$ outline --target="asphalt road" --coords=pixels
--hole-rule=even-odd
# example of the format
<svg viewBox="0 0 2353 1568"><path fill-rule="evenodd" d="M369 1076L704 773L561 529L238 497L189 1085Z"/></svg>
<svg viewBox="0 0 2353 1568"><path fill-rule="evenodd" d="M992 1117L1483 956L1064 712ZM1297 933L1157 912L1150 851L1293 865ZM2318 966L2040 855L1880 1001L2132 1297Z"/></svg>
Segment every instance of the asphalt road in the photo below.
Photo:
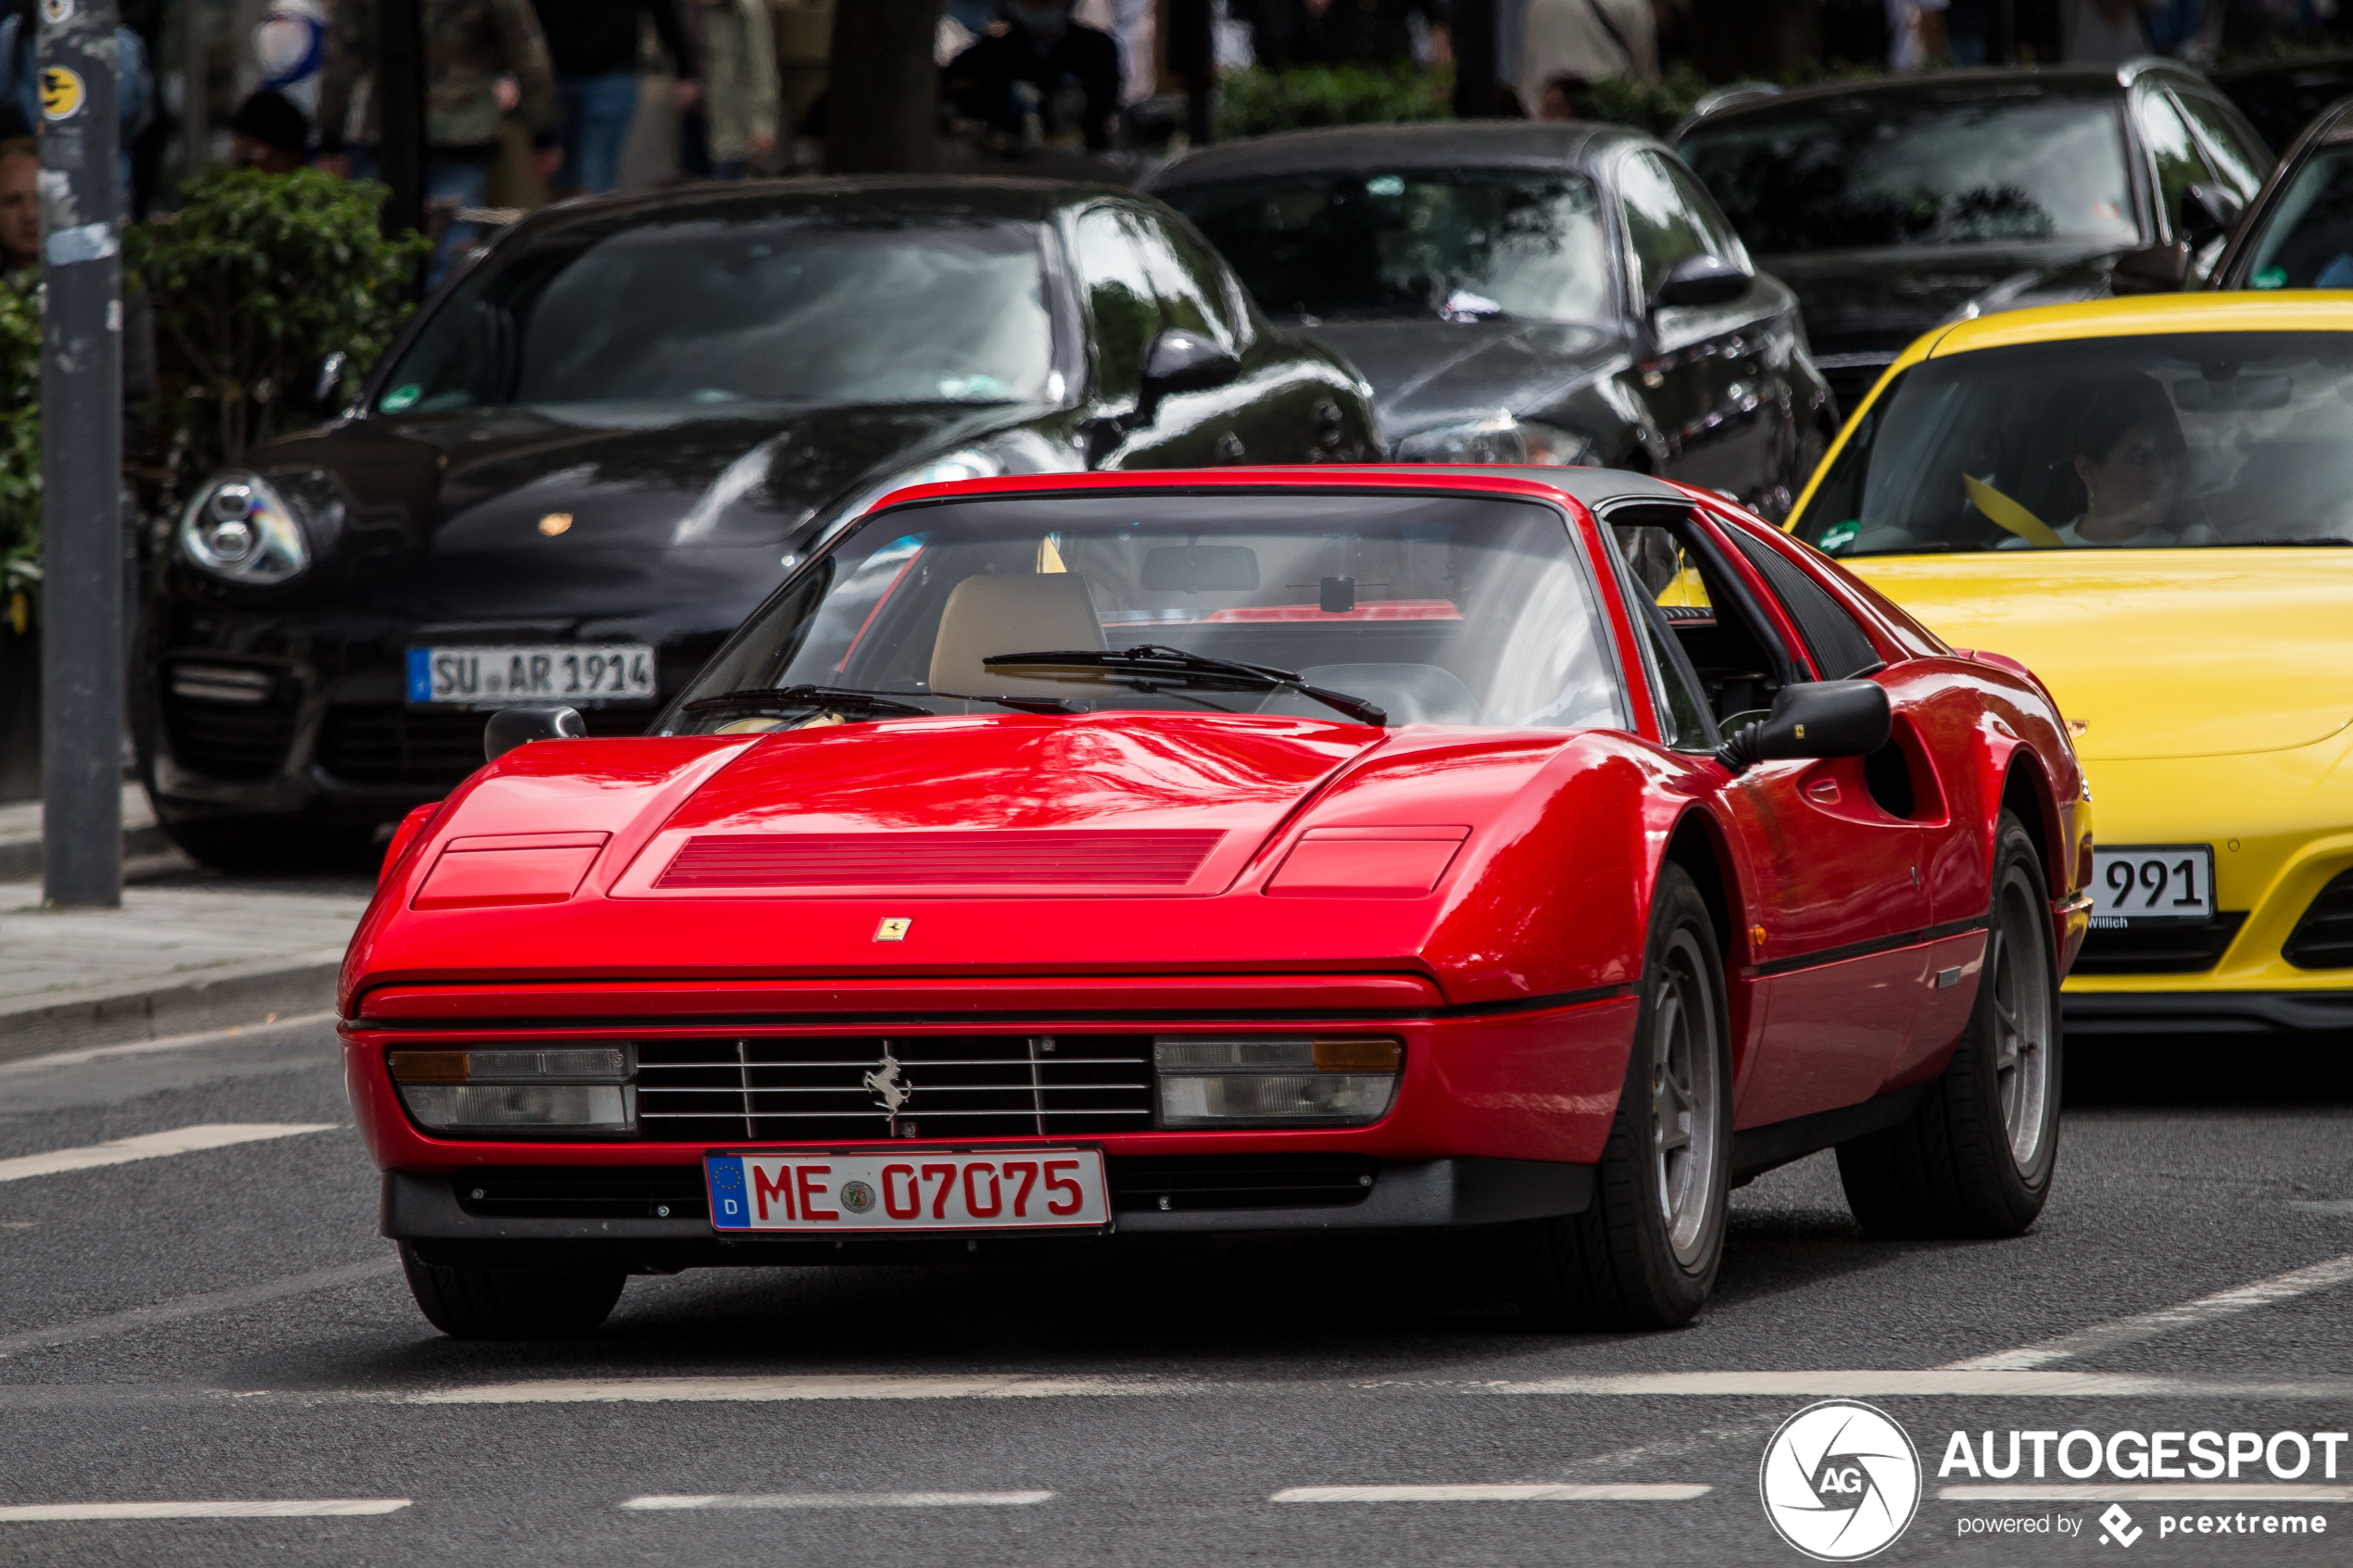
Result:
<svg viewBox="0 0 2353 1568"><path fill-rule="evenodd" d="M1776 1427L1818 1398L1861 1395L1906 1430L1927 1467L1918 1514L1877 1562L2353 1562L2353 1444L2325 1483L2317 1448L2294 1496L2124 1500L2131 1544L2104 1543L2099 1515L2130 1485L2102 1472L2082 1497L2007 1500L1947 1496L1950 1434L2012 1431L2320 1433L2353 1429L2352 1264L2353 1175L2353 1047L2294 1054L2227 1041L2076 1063L2057 1198L2031 1236L1993 1244L1873 1244L1850 1224L1828 1156L1775 1173L1740 1193L1718 1298L1697 1325L1657 1336L1554 1336L1527 1331L1465 1254L1440 1245L1247 1245L1168 1253L1106 1248L1042 1269L976 1259L962 1267L696 1273L632 1282L605 1330L575 1343L483 1348L440 1338L415 1311L374 1227L375 1179L345 1108L331 1027L317 1021L181 1046L0 1069L0 1563L1797 1563L1759 1502L1759 1461ZM22 1160L210 1124L311 1128L79 1170ZM373 1509L328 1516L30 1519L28 1508L202 1502ZM1297 1487L1517 1486L1451 1501L1284 1493ZM2168 1316L2161 1311L2286 1274L2286 1283ZM2327 1534L2262 1535L2265 1517L2293 1514ZM2237 1518L2229 1539L2197 1533L2196 1517ZM1962 1534L2012 1518L2049 1533ZM2283 1485L2249 1460L2241 1484Z"/></svg>

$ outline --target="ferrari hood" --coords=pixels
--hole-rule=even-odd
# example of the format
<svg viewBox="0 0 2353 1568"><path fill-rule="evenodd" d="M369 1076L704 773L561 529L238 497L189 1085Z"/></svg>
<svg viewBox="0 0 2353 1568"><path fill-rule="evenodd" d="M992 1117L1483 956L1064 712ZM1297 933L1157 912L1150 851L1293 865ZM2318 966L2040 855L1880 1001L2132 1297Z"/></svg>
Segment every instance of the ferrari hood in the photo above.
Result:
<svg viewBox="0 0 2353 1568"><path fill-rule="evenodd" d="M1856 558L1844 562L1952 645L2006 654L2028 665L2048 685L2068 720L2084 726L2075 744L2086 761L2226 756L2292 748L2325 740L2353 720L2353 550L2313 548L1999 552L1953 557Z"/></svg>
<svg viewBox="0 0 2353 1568"><path fill-rule="evenodd" d="M669 818L614 888L619 897L830 894L860 889L969 893L975 889L1195 894L1221 889L1280 822L1340 767L1383 739L1384 732L1353 724L1259 718L1226 721L1123 712L1076 721L994 715L855 724L773 734L703 785Z"/></svg>
<svg viewBox="0 0 2353 1568"><path fill-rule="evenodd" d="M1375 405L1385 439L1394 440L1432 424L1504 410L1527 414L1546 405L1565 383L1616 364L1623 346L1613 335L1591 326L1524 321L1449 322L1434 319L1332 323L1293 330L1340 353L1357 367L1375 388Z"/></svg>

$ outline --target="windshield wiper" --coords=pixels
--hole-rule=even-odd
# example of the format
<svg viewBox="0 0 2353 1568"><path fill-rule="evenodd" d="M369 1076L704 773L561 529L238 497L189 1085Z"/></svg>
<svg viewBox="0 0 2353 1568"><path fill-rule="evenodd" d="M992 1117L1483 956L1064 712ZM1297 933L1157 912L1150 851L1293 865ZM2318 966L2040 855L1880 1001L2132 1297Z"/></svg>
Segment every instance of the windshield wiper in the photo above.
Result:
<svg viewBox="0 0 2353 1568"><path fill-rule="evenodd" d="M1137 689L1151 690L1151 681L1173 681L1186 684L1229 690L1291 689L1360 721L1384 727L1389 721L1386 709L1364 698L1312 685L1295 672L1202 656L1170 646L1148 644L1123 650L1063 649L985 657L984 667L1037 666L1101 669Z"/></svg>
<svg viewBox="0 0 2353 1568"><path fill-rule="evenodd" d="M743 689L689 702L684 711L696 712L742 707L801 707L872 716L940 716L936 709L899 699L920 696L994 704L1026 712L1068 714L1088 711L1083 706L1068 699L1044 696L983 696L941 691L897 694L807 684L784 687Z"/></svg>
<svg viewBox="0 0 2353 1568"><path fill-rule="evenodd" d="M803 684L783 687L746 688L692 701L683 710L691 713L746 707L799 707L876 715L937 717L936 710L900 700L897 695Z"/></svg>

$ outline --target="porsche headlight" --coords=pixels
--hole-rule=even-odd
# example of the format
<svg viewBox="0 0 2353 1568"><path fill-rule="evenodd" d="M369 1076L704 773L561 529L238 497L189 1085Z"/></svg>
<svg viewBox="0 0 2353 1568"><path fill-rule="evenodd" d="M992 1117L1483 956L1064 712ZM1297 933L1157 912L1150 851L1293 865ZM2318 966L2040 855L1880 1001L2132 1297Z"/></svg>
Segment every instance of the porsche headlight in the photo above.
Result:
<svg viewBox="0 0 2353 1568"><path fill-rule="evenodd" d="M1580 464L1592 460L1592 444L1587 438L1552 425L1499 413L1489 417L1436 426L1406 435L1397 442L1394 456L1398 462L1478 465L1490 464L1554 466Z"/></svg>
<svg viewBox="0 0 2353 1568"><path fill-rule="evenodd" d="M220 578L245 584L272 585L290 581L308 568L310 554L301 528L279 492L257 474L234 472L214 479L195 495L184 511L177 532L180 552L193 565Z"/></svg>
<svg viewBox="0 0 2353 1568"><path fill-rule="evenodd" d="M1082 466L1075 449L1060 446L1031 431L1017 431L918 463L861 491L832 512L799 554L803 555L824 544L893 492L912 486L1008 474L1076 470Z"/></svg>

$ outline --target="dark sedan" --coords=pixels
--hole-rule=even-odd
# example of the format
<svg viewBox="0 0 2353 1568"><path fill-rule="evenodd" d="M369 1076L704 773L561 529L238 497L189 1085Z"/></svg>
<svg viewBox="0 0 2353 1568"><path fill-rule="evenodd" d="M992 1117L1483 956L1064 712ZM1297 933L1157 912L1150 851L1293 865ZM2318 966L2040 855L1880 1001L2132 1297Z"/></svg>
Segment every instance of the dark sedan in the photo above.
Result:
<svg viewBox="0 0 2353 1568"><path fill-rule="evenodd" d="M2353 289L2353 97L2345 98L2321 113L2294 143L2237 229L2215 268L2209 285L2217 290Z"/></svg>
<svg viewBox="0 0 2353 1568"><path fill-rule="evenodd" d="M146 609L136 713L144 773L165 831L200 859L233 866L358 847L415 804L439 797L481 763L484 710L537 701L580 708L593 734L637 732L812 545L904 484L997 473L1362 460L1379 454L1375 420L1357 373L1328 350L1270 328L1213 250L1167 207L1124 191L1040 181L805 181L559 207L520 223L436 297L333 424L267 445L203 487L186 509Z"/></svg>
<svg viewBox="0 0 2353 1568"><path fill-rule="evenodd" d="M2272 148L2284 156L2290 146L2327 107L2353 92L2353 52L2263 59L2212 71L2209 80L2235 104Z"/></svg>
<svg viewBox="0 0 2353 1568"><path fill-rule="evenodd" d="M1773 517L1785 510L1836 428L1828 391L1808 359L1793 295L1759 273L1704 188L1667 148L1632 130L1594 124L1473 124L1352 128L1275 136L1195 153L1161 171L1151 188L1190 219L1230 258L1264 309L1348 357L1369 379L1396 461L1593 464L1652 472L1719 490Z"/></svg>
<svg viewBox="0 0 2353 1568"><path fill-rule="evenodd" d="M1962 71L1739 95L1678 128L1676 147L1713 192L1761 264L1799 292L1818 362L1849 410L1913 338L1943 322L2027 306L2180 288L2205 276L2229 228L2271 168L2272 155L2242 114L2194 70L2150 58L2120 68Z"/></svg>

